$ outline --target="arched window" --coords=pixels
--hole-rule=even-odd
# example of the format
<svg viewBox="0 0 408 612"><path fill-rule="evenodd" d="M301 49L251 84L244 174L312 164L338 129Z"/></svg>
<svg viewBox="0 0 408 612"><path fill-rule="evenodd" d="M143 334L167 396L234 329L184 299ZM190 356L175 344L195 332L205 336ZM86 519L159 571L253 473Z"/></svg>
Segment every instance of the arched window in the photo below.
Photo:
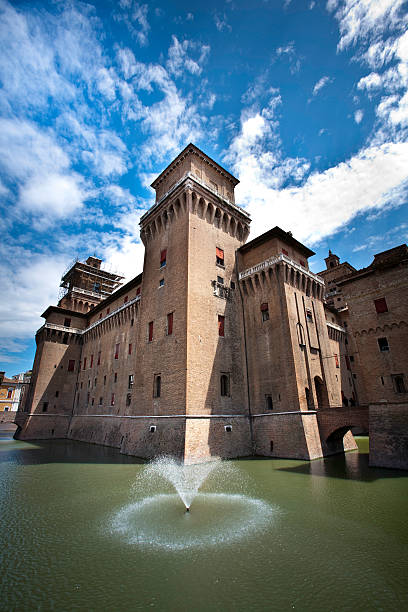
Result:
<svg viewBox="0 0 408 612"><path fill-rule="evenodd" d="M160 375L156 375L154 381L154 397L160 397L161 393L161 377Z"/></svg>
<svg viewBox="0 0 408 612"><path fill-rule="evenodd" d="M221 396L229 396L230 394L229 376L226 374L222 374L220 378Z"/></svg>

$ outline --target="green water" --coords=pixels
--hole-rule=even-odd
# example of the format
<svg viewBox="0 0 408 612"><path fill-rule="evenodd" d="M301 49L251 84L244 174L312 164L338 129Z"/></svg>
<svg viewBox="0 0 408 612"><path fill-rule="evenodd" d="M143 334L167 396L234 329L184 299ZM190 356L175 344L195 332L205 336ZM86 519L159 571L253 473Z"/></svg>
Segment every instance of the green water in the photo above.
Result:
<svg viewBox="0 0 408 612"><path fill-rule="evenodd" d="M144 494L133 485L144 465L111 449L63 441L26 443L14 441L5 433L0 440L1 582L1 610L73 610L124 611L153 609L170 611L233 610L290 610L333 611L408 610L408 555L407 538L408 474L403 471L368 469L367 438L359 438L360 451L313 462L255 459L234 461L235 474L222 483L210 477L188 513L166 487L156 493L168 495L131 510ZM137 535L143 521L153 542L141 544L129 534ZM171 547L155 546L161 537L174 537ZM122 534L111 525L124 520Z"/></svg>

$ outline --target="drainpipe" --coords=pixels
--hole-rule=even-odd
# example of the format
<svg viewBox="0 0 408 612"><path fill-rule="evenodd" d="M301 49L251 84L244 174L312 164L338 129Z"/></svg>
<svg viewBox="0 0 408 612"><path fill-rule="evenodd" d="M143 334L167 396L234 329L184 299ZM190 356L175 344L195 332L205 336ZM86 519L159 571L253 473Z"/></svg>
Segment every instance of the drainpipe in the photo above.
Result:
<svg viewBox="0 0 408 612"><path fill-rule="evenodd" d="M253 427L251 407L250 393L249 384L249 372L247 351L246 330L245 318L244 303L242 292L240 284L238 267L237 258L237 249L235 252L235 267L237 278L238 287L240 296L242 313L243 328L244 334L244 349L245 357L246 375L247 397L248 406L249 420L251 443L252 453L254 456L254 442Z"/></svg>

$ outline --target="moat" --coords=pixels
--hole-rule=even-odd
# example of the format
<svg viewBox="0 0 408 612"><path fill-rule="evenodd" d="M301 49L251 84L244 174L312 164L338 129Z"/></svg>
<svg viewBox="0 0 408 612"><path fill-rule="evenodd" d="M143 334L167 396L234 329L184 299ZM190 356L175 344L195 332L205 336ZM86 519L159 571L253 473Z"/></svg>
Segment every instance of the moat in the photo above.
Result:
<svg viewBox="0 0 408 612"><path fill-rule="evenodd" d="M172 492L163 485L162 503L150 508L147 537L137 539L142 527L138 513L124 511L144 504L151 491L144 493L137 484L145 464L110 448L65 441L41 442L15 442L9 432L0 433L0 486L2 586L0 610L207 610L294 610L329 611L406 609L408 605L408 536L406 527L408 504L408 472L368 467L368 438L358 438L359 451L310 462L255 458L230 461L220 493L220 480L208 476L187 514L176 498L169 501ZM117 529L119 517L129 522L132 528Z"/></svg>

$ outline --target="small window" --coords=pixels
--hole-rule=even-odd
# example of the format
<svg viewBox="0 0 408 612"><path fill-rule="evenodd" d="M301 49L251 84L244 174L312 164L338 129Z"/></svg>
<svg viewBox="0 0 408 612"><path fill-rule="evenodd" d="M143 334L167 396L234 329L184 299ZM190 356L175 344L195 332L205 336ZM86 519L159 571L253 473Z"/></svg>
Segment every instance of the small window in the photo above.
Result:
<svg viewBox="0 0 408 612"><path fill-rule="evenodd" d="M148 341L151 342L153 341L153 321L150 321L148 325Z"/></svg>
<svg viewBox="0 0 408 612"><path fill-rule="evenodd" d="M350 356L350 358L349 356L350 362L354 362L354 356Z"/></svg>
<svg viewBox="0 0 408 612"><path fill-rule="evenodd" d="M116 371L114 374L114 382L115 384L117 382L117 378L118 376Z"/></svg>
<svg viewBox="0 0 408 612"><path fill-rule="evenodd" d="M155 375L154 380L154 384L153 397L158 398L161 396L161 376L159 375Z"/></svg>
<svg viewBox="0 0 408 612"><path fill-rule="evenodd" d="M130 406L131 404L131 393L127 393L126 398L126 406Z"/></svg>
<svg viewBox="0 0 408 612"><path fill-rule="evenodd" d="M90 362L90 366L92 369L94 357L92 353Z"/></svg>
<svg viewBox="0 0 408 612"><path fill-rule="evenodd" d="M289 255L288 251L286 249L282 248L282 253L287 256Z"/></svg>
<svg viewBox="0 0 408 612"><path fill-rule="evenodd" d="M164 286L165 282L163 277L162 279L159 280L159 288Z"/></svg>
<svg viewBox="0 0 408 612"><path fill-rule="evenodd" d="M87 359L85 356L83 366L83 370L87 369L86 368Z"/></svg>
<svg viewBox="0 0 408 612"><path fill-rule="evenodd" d="M119 348L120 344L118 342L115 346L115 350L114 359L118 359L119 357Z"/></svg>
<svg viewBox="0 0 408 612"><path fill-rule="evenodd" d="M132 389L133 388L134 380L134 375L132 374L130 374L128 378L128 389Z"/></svg>
<svg viewBox="0 0 408 612"><path fill-rule="evenodd" d="M7 399L10 399L12 397L13 389L11 388L9 388L7 392Z"/></svg>
<svg viewBox="0 0 408 612"><path fill-rule="evenodd" d="M101 396L99 399L99 406L102 406L103 402L103 398Z"/></svg>
<svg viewBox="0 0 408 612"><path fill-rule="evenodd" d="M235 282L233 281L231 281L230 286L232 290L235 290Z"/></svg>
<svg viewBox="0 0 408 612"><path fill-rule="evenodd" d="M59 397L59 393L58 389L55 393L55 397L58 398Z"/></svg>
<svg viewBox="0 0 408 612"><path fill-rule="evenodd" d="M93 407L94 403L94 397L92 397L91 404Z"/></svg>
<svg viewBox="0 0 408 612"><path fill-rule="evenodd" d="M306 321L312 323L313 323L313 318L312 311L310 309L306 309Z"/></svg>
<svg viewBox="0 0 408 612"><path fill-rule="evenodd" d="M350 370L351 370L350 360L349 359L348 355L345 355L345 360L347 369Z"/></svg>
<svg viewBox="0 0 408 612"><path fill-rule="evenodd" d="M136 296L139 296L141 293L141 287L139 286L136 291Z"/></svg>
<svg viewBox="0 0 408 612"><path fill-rule="evenodd" d="M266 406L267 410L273 410L273 403L271 395L266 395Z"/></svg>
<svg viewBox="0 0 408 612"><path fill-rule="evenodd" d="M128 348L128 355L131 355L132 353L132 343L129 343Z"/></svg>
<svg viewBox="0 0 408 612"><path fill-rule="evenodd" d="M394 387L394 391L397 393L406 393L406 389L404 380L404 376L403 374L399 374L397 375L392 375L392 379Z"/></svg>
<svg viewBox="0 0 408 612"><path fill-rule="evenodd" d="M224 266L224 251L221 249L217 247L216 250L216 264L222 266Z"/></svg>
<svg viewBox="0 0 408 612"><path fill-rule="evenodd" d="M224 337L225 335L225 317L221 315L218 315L218 335Z"/></svg>
<svg viewBox="0 0 408 612"><path fill-rule="evenodd" d="M385 298L379 298L374 300L374 303L376 311L378 314L388 312L388 309L387 304Z"/></svg>
<svg viewBox="0 0 408 612"><path fill-rule="evenodd" d="M98 352L97 361L97 365L100 365L101 361L101 351Z"/></svg>
<svg viewBox="0 0 408 612"><path fill-rule="evenodd" d="M167 316L167 335L172 335L173 331L173 313L168 313Z"/></svg>
<svg viewBox="0 0 408 612"><path fill-rule="evenodd" d="M152 433L156 432L156 425L150 425L149 428L150 433Z"/></svg>
<svg viewBox="0 0 408 612"><path fill-rule="evenodd" d="M99 282L95 282L93 287L93 291L96 292L100 292L100 284Z"/></svg>
<svg viewBox="0 0 408 612"><path fill-rule="evenodd" d="M107 316L110 312L110 308L107 308L106 312Z"/></svg>
<svg viewBox="0 0 408 612"><path fill-rule="evenodd" d="M106 375L104 375L103 384L106 385Z"/></svg>
<svg viewBox="0 0 408 612"><path fill-rule="evenodd" d="M75 360L69 360L68 365L68 372L73 372L75 369Z"/></svg>
<svg viewBox="0 0 408 612"><path fill-rule="evenodd" d="M133 326L134 324L134 319L132 318L130 322L130 326Z"/></svg>
<svg viewBox="0 0 408 612"><path fill-rule="evenodd" d="M232 425L228 425L224 426L224 428L225 432L230 433L232 432Z"/></svg>
<svg viewBox="0 0 408 612"><path fill-rule="evenodd" d="M225 374L222 374L220 378L220 382L221 396L226 397L230 396L230 380L229 375L224 373Z"/></svg>
<svg viewBox="0 0 408 612"><path fill-rule="evenodd" d="M339 366L339 362L338 355L336 354L334 354L335 364L336 368L337 368L341 367Z"/></svg>
<svg viewBox="0 0 408 612"><path fill-rule="evenodd" d="M112 393L111 398L111 406L114 406L115 402L115 395L116 394Z"/></svg>
<svg viewBox="0 0 408 612"><path fill-rule="evenodd" d="M217 283L223 285L224 283L224 278L220 276L217 276Z"/></svg>
<svg viewBox="0 0 408 612"><path fill-rule="evenodd" d="M124 303L127 303L129 298L128 299L128 295L127 294L124 298Z"/></svg>
<svg viewBox="0 0 408 612"><path fill-rule="evenodd" d="M387 338L383 337L384 338L378 338L378 342L379 348L381 352L385 351L389 351L389 346Z"/></svg>
<svg viewBox="0 0 408 612"><path fill-rule="evenodd" d="M167 254L167 249L165 249L161 251L160 258L160 268L164 267L166 266Z"/></svg>
<svg viewBox="0 0 408 612"><path fill-rule="evenodd" d="M43 402L42 411L43 412L47 412L48 408L48 402Z"/></svg>
<svg viewBox="0 0 408 612"><path fill-rule="evenodd" d="M261 310L262 323L263 322L269 320L269 310L268 303L262 303L260 308Z"/></svg>
<svg viewBox="0 0 408 612"><path fill-rule="evenodd" d="M71 318L65 318L64 321L64 326L66 327L70 327L71 323Z"/></svg>
<svg viewBox="0 0 408 612"><path fill-rule="evenodd" d="M99 319L102 319L102 311L99 315Z"/></svg>
<svg viewBox="0 0 408 612"><path fill-rule="evenodd" d="M306 265L305 261L300 259L299 262L301 266L306 267Z"/></svg>

